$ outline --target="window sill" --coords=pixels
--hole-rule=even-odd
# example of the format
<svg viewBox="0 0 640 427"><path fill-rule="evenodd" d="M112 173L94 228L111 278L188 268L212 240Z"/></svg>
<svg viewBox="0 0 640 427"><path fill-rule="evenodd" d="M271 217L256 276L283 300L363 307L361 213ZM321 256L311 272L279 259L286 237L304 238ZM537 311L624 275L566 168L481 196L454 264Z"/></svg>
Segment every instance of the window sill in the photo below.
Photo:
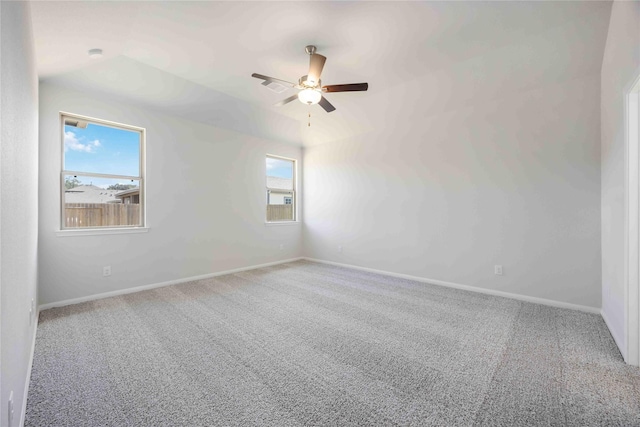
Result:
<svg viewBox="0 0 640 427"><path fill-rule="evenodd" d="M149 231L149 227L136 227L134 228L116 228L94 229L68 229L55 231L56 236L61 237L80 236L103 235L130 234L145 233Z"/></svg>
<svg viewBox="0 0 640 427"><path fill-rule="evenodd" d="M283 221L279 222L265 222L265 226L269 227L274 226L291 226L300 225L300 221Z"/></svg>

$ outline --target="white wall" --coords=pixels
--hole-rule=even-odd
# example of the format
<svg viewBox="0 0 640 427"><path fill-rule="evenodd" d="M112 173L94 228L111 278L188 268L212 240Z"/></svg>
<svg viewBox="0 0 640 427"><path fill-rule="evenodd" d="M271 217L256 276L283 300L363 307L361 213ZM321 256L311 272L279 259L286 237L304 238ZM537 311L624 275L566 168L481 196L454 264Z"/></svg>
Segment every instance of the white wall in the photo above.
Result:
<svg viewBox="0 0 640 427"><path fill-rule="evenodd" d="M14 391L14 416L13 427L19 425L25 398L30 356L35 328L35 316L29 316L31 300L36 298L37 273L38 179L38 83L36 74L29 2L1 2L0 86L1 112L0 189L0 240L1 362L0 425L8 426L7 404L10 392Z"/></svg>
<svg viewBox="0 0 640 427"><path fill-rule="evenodd" d="M292 258L301 256L301 224L282 226L265 226L265 154L273 154L301 160L301 149L294 145L280 143L187 120L113 101L100 101L86 92L80 92L42 81L40 87L40 303L45 304L146 285ZM56 233L59 228L59 178L61 157L59 110L147 128L147 223L150 229L148 233L134 234L60 237ZM112 277L102 278L102 266L112 266Z"/></svg>
<svg viewBox="0 0 640 427"><path fill-rule="evenodd" d="M640 2L615 1L612 6L608 35L601 72L601 104L602 208L602 308L603 314L615 339L624 355L626 351L626 343L624 317L624 294L625 290L624 273L625 166L624 89L640 74Z"/></svg>
<svg viewBox="0 0 640 427"><path fill-rule="evenodd" d="M368 134L304 149L305 256L319 259L591 307L600 308L600 178L599 77L597 73L565 80L552 79L531 87L497 93L492 99L468 92L447 100L445 109L435 111L429 100L436 94L431 91L417 95L419 85L396 87L385 94L384 105L388 106L376 129ZM504 87L517 87L518 75L512 75ZM493 275L496 263L504 266L504 276Z"/></svg>

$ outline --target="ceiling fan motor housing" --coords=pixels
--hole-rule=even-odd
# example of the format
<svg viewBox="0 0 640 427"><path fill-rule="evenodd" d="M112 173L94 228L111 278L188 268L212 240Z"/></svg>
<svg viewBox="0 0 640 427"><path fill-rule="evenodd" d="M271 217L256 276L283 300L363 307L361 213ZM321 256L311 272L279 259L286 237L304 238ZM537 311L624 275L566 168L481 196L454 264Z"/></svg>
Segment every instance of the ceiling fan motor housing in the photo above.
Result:
<svg viewBox="0 0 640 427"><path fill-rule="evenodd" d="M318 82L312 82L308 81L308 75L303 75L299 80L299 85L303 87L304 88L310 88L314 89L320 87L321 85L321 80L318 80Z"/></svg>

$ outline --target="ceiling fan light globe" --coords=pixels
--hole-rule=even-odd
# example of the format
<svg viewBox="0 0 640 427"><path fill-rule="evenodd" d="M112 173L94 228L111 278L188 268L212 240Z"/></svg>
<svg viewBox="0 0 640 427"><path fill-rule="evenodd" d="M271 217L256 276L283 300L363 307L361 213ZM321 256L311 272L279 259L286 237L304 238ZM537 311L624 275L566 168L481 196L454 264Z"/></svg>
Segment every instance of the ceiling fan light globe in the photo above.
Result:
<svg viewBox="0 0 640 427"><path fill-rule="evenodd" d="M298 98L302 103L310 105L316 104L320 101L322 97L321 93L313 89L304 89L298 93Z"/></svg>

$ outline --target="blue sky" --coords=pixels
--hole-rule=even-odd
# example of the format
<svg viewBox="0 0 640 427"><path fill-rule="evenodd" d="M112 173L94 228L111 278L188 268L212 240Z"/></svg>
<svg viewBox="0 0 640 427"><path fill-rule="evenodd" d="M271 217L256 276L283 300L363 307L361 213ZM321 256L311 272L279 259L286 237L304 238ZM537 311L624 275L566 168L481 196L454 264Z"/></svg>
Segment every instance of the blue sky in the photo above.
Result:
<svg viewBox="0 0 640 427"><path fill-rule="evenodd" d="M267 157L266 160L266 164L267 176L272 176L284 178L293 178L293 163L290 161Z"/></svg>
<svg viewBox="0 0 640 427"><path fill-rule="evenodd" d="M139 176L140 153L139 148L139 133L137 132L120 129L89 123L85 129L65 125L64 152L65 170L89 173L97 173L117 175ZM291 161L268 157L266 161L267 175L291 179L293 175L293 165ZM92 184L104 188L115 183L132 184L130 180L116 179L108 179L95 177L77 176L82 184ZM139 184L135 180L133 184Z"/></svg>
<svg viewBox="0 0 640 427"><path fill-rule="evenodd" d="M65 170L81 172L120 175L139 176L140 153L139 144L139 132L118 129L89 123L85 129L65 125L64 146L64 154ZM105 187L114 183L114 180L88 177L77 176L83 184L91 182L96 186ZM131 182L120 179L115 181L130 184Z"/></svg>

